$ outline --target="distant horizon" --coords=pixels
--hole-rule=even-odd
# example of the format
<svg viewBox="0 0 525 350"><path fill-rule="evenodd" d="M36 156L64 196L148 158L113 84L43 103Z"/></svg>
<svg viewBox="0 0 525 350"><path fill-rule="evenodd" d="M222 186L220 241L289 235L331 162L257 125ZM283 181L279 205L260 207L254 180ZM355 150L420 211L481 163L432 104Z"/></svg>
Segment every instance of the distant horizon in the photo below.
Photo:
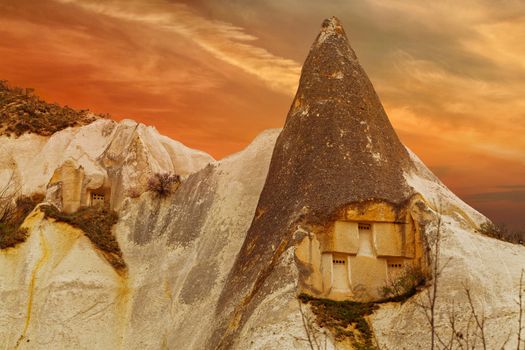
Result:
<svg viewBox="0 0 525 350"><path fill-rule="evenodd" d="M266 129L282 127L297 87L300 69L323 19L335 15L341 19L353 48L371 79L390 119L401 140L457 195L496 223L503 223L515 230L525 230L525 107L521 93L525 88L525 51L518 41L525 31L521 24L525 15L525 4L514 2L498 4L480 0L468 0L468 6L460 8L445 4L423 4L416 1L383 3L363 0L351 4L335 0L320 3L289 0L280 2L256 0L247 4L231 1L116 1L101 3L88 0L46 0L36 3L26 0L12 2L0 0L0 78L13 86L35 89L35 94L49 102L111 115L114 120L131 119L154 126L163 134L220 159L244 149L256 136Z"/></svg>

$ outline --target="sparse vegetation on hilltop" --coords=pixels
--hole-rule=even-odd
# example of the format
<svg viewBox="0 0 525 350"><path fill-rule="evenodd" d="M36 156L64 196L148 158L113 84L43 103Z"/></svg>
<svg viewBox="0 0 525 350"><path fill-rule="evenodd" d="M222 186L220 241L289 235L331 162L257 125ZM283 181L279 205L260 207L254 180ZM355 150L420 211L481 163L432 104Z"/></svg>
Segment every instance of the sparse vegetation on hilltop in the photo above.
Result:
<svg viewBox="0 0 525 350"><path fill-rule="evenodd" d="M9 86L6 81L0 81L0 135L15 136L19 136L25 133L32 133L45 136L49 136L56 132L69 127L79 126L89 124L98 118L107 117L107 115L95 115L86 110L75 110L67 106L60 106L57 104L45 102L35 95L33 89L26 89Z"/></svg>

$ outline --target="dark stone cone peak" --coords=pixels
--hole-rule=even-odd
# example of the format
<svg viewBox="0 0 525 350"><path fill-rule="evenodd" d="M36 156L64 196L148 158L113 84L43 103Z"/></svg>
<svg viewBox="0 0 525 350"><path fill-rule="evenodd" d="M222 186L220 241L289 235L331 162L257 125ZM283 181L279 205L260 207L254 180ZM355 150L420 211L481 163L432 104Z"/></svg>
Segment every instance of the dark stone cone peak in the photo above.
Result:
<svg viewBox="0 0 525 350"><path fill-rule="evenodd" d="M348 203L376 199L397 203L404 201L411 193L404 180L403 171L411 167L410 157L395 132L368 77L360 65L339 21L334 17L324 21L322 28L310 51L302 70L299 87L287 117L285 126L276 144L267 180L260 199L258 210L268 213L274 210L279 221L271 224L284 224L284 215L289 219L299 212L313 215L313 221L332 215L334 211ZM256 225L259 220L255 220L252 230Z"/></svg>

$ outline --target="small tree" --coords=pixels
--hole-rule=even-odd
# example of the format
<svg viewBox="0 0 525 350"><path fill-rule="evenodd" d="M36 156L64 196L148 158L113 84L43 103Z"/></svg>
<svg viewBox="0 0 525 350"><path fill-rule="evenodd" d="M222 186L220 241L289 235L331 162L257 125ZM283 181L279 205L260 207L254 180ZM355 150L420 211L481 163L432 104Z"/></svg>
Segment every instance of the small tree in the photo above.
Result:
<svg viewBox="0 0 525 350"><path fill-rule="evenodd" d="M172 193L176 190L180 183L180 176L172 173L156 173L151 177L149 178L147 186L149 191L156 193L159 197L165 197Z"/></svg>
<svg viewBox="0 0 525 350"><path fill-rule="evenodd" d="M16 245L25 241L27 237L27 230L20 227L26 217L35 207L39 203L44 199L44 195L35 194L29 197L19 195L20 190L15 181L12 173L4 187L0 188L0 249L3 249L16 246Z"/></svg>

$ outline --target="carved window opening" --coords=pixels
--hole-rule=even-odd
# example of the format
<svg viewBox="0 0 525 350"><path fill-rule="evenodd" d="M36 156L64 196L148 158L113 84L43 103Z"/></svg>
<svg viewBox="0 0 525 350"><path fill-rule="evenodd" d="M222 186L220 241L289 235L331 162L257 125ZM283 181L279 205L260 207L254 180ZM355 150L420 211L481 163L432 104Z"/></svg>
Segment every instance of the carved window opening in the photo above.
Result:
<svg viewBox="0 0 525 350"><path fill-rule="evenodd" d="M368 256L375 256L374 250L372 242L372 230L370 224L358 223L359 243L359 247L357 255Z"/></svg>
<svg viewBox="0 0 525 350"><path fill-rule="evenodd" d="M91 205L93 206L100 205L104 205L105 201L105 195L100 193L92 193L91 198Z"/></svg>
<svg viewBox="0 0 525 350"><path fill-rule="evenodd" d="M95 192L92 196L92 199L95 200L99 200L103 201L105 198L106 197L102 194L95 194Z"/></svg>

